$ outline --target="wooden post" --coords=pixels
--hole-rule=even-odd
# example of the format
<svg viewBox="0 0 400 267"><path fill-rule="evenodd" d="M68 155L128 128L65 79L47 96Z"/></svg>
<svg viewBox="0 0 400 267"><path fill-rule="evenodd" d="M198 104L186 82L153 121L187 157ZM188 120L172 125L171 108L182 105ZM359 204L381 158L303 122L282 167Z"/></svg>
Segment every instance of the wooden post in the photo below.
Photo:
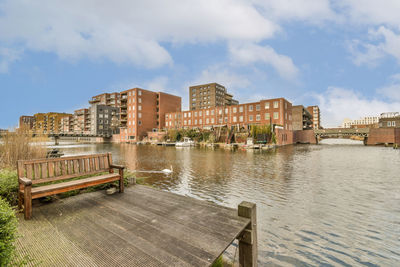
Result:
<svg viewBox="0 0 400 267"><path fill-rule="evenodd" d="M238 206L238 216L248 218L250 219L250 223L248 225L239 236L239 263L241 267L256 267L257 265L258 254L257 249L257 231L256 208L256 204L244 201Z"/></svg>
<svg viewBox="0 0 400 267"><path fill-rule="evenodd" d="M25 186L24 191L24 216L26 220L29 220L31 218L32 212L32 202L31 191L32 185L27 185L29 186Z"/></svg>
<svg viewBox="0 0 400 267"><path fill-rule="evenodd" d="M119 169L120 180L119 183L119 192L122 193L124 192L124 169Z"/></svg>

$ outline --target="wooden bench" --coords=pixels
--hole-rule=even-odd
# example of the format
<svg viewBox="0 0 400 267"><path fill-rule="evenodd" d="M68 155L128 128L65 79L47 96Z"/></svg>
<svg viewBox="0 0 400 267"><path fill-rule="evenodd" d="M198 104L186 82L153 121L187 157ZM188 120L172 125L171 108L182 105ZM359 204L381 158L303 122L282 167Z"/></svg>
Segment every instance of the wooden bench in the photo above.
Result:
<svg viewBox="0 0 400 267"><path fill-rule="evenodd" d="M17 164L18 168L18 179L19 183L18 198L18 204L20 211L24 205L24 211L25 219L30 219L32 214L32 199L53 195L69 191L88 187L115 181L119 181L119 192L123 193L124 189L123 173L124 167L112 164L112 156L110 152L103 154L98 154L47 159L27 160L19 160ZM87 175L93 175L98 173L99 175L73 180L75 178ZM114 169L119 169L118 174L114 173ZM55 181L61 181L63 182L47 184ZM108 171L108 175L103 173ZM42 183L48 183L45 185Z"/></svg>

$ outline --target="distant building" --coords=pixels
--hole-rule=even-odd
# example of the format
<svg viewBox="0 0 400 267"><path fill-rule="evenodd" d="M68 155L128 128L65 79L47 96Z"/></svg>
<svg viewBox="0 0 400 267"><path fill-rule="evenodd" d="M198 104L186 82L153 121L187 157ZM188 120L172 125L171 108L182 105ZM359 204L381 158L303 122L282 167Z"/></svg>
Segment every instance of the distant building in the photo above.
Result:
<svg viewBox="0 0 400 267"><path fill-rule="evenodd" d="M321 119L320 108L316 105L312 106L308 106L307 109L307 110L312 116L312 118L313 124L312 124L314 129L320 129L322 128L321 123Z"/></svg>
<svg viewBox="0 0 400 267"><path fill-rule="evenodd" d="M75 132L74 131L74 117L72 114L61 118L60 132L66 134Z"/></svg>
<svg viewBox="0 0 400 267"><path fill-rule="evenodd" d="M159 131L165 124L165 114L169 112L177 112L181 111L181 97L161 92L154 92L138 88L135 88L126 90L120 93L121 97L120 125L120 132L118 140L122 142L139 141L148 134L146 132L155 131Z"/></svg>
<svg viewBox="0 0 400 267"><path fill-rule="evenodd" d="M113 107L120 107L121 103L120 98L120 93L116 92L112 93L105 93L95 96L93 96L91 100L89 102L90 104L94 104L105 105Z"/></svg>
<svg viewBox="0 0 400 267"><path fill-rule="evenodd" d="M206 129L225 126L248 127L251 125L266 125L271 124L279 126L286 130L292 130L292 103L283 98L263 100L257 102L250 103L228 106L220 106L206 109L177 112L170 112L165 115L165 128L169 129L190 128L202 128Z"/></svg>
<svg viewBox="0 0 400 267"><path fill-rule="evenodd" d="M24 128L30 130L33 128L34 120L35 120L34 116L30 116L22 115L24 116L20 116L19 121L19 128Z"/></svg>
<svg viewBox="0 0 400 267"><path fill-rule="evenodd" d="M81 134L91 134L91 120L90 113L89 109L85 108L83 108L74 111L73 119L74 123L74 133Z"/></svg>
<svg viewBox="0 0 400 267"><path fill-rule="evenodd" d="M48 113L38 113L34 114L33 126L32 129L35 134L47 134L60 133L61 131L61 122L62 118L71 114L64 113L50 112Z"/></svg>
<svg viewBox="0 0 400 267"><path fill-rule="evenodd" d="M292 120L293 130L304 130L313 129L313 120L312 122L313 117L310 113L304 106L300 105L295 105L297 106L292 106Z"/></svg>
<svg viewBox="0 0 400 267"><path fill-rule="evenodd" d="M345 128L376 128L378 125L379 121L379 117L377 116L368 116L355 120L345 119L342 124L342 127Z"/></svg>
<svg viewBox="0 0 400 267"><path fill-rule="evenodd" d="M193 86L189 86L189 110L197 110L210 108L219 106L232 105L236 105L240 103L234 99L232 95L227 93L227 91L225 87L217 83L208 83L210 84L205 84Z"/></svg>
<svg viewBox="0 0 400 267"><path fill-rule="evenodd" d="M400 128L400 113L398 112L389 112L387 113L382 113L379 119L379 128Z"/></svg>
<svg viewBox="0 0 400 267"><path fill-rule="evenodd" d="M101 104L92 104L90 111L91 120L90 121L91 124L90 129L91 134L99 136L111 136L119 133L119 124L120 108L115 107Z"/></svg>

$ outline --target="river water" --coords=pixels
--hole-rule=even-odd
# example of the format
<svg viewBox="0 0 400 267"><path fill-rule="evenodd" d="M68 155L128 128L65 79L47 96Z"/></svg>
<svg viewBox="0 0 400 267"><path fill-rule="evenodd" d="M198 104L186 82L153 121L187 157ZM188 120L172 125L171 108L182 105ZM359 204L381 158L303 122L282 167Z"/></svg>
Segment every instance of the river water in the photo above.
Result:
<svg viewBox="0 0 400 267"><path fill-rule="evenodd" d="M161 189L235 208L243 200L257 203L259 265L266 266L400 266L400 150L382 147L367 147L356 141L344 140L326 140L320 145L299 145L282 147L273 151L229 151L221 149L184 148L128 145L121 144L62 145L58 147L67 155L112 152L115 161L124 165L133 170L150 171L138 173L137 177L146 177L145 182ZM173 167L173 174L151 173L159 170Z"/></svg>

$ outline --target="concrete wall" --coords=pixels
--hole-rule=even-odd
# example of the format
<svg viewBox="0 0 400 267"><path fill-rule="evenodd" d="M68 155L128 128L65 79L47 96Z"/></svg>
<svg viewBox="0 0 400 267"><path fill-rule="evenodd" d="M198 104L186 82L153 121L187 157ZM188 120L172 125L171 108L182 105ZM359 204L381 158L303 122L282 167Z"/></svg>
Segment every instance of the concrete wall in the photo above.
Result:
<svg viewBox="0 0 400 267"><path fill-rule="evenodd" d="M314 130L301 130L297 131L293 131L293 143L302 143L317 144L317 142L314 134Z"/></svg>
<svg viewBox="0 0 400 267"><path fill-rule="evenodd" d="M380 128L376 129L370 129L370 131L366 145L370 145L388 144L392 144L396 143L399 144L400 140L400 128Z"/></svg>

